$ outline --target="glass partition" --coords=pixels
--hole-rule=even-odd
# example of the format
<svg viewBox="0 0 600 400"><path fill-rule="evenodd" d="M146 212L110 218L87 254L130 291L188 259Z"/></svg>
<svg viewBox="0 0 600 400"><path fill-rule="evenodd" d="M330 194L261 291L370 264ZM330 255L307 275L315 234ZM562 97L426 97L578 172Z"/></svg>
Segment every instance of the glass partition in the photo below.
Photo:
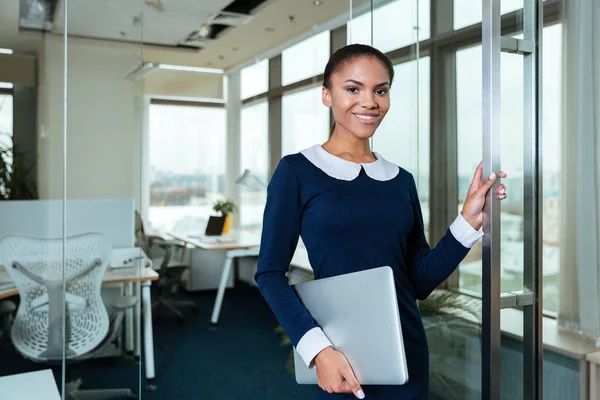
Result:
<svg viewBox="0 0 600 400"><path fill-rule="evenodd" d="M63 237L65 305L65 385L62 398L144 398L143 389L154 379L153 365L152 344L150 283L158 277L142 250L144 243L142 236L136 237L136 221L139 215L141 196L140 176L142 83L137 78L142 57L141 41L147 28L155 26L149 8L144 9L142 0L115 4L88 2L61 2L59 8L66 7L63 14L66 56L65 73L66 81L65 104L67 108L64 129L65 144L64 152L54 151L52 158L63 157L65 182L63 198L66 226Z"/></svg>
<svg viewBox="0 0 600 400"><path fill-rule="evenodd" d="M0 332L0 397L11 396L12 388L18 387L12 398L40 398L44 395L60 396L65 376L63 351L62 262L64 215L62 204L64 184L64 166L61 158L65 142L62 122L66 112L64 101L64 52L63 21L57 17L53 24L48 24L49 4L31 4L27 2L5 2L0 17L0 222ZM28 383L22 384L24 378Z"/></svg>

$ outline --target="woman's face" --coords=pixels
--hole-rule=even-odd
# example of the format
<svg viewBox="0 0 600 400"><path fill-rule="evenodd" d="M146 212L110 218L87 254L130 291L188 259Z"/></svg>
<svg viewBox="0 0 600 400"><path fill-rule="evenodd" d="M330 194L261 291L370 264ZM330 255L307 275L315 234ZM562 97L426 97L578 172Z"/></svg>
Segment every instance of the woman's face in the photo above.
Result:
<svg viewBox="0 0 600 400"><path fill-rule="evenodd" d="M383 63L374 57L363 56L346 63L343 67L334 72L331 77L331 89L323 88L322 93L322 98L324 105L332 109L336 125L336 131L343 130L361 139L367 139L373 135L389 109L390 105L389 91L390 87L390 77Z"/></svg>

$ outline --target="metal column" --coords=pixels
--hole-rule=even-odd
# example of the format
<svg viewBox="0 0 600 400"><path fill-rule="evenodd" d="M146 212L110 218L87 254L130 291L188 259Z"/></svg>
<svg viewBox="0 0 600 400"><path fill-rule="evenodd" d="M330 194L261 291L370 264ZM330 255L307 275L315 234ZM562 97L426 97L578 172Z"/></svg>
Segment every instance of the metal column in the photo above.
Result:
<svg viewBox="0 0 600 400"><path fill-rule="evenodd" d="M483 165L484 180L492 171L500 171L500 65L501 51L519 54L524 57L524 139L524 287L522 291L500 294L500 204L490 190L484 211L483 266L483 294L482 399L500 399L500 309L517 306L523 310L524 324L523 340L524 374L523 399L542 399L542 364L543 360L542 329L542 190L541 123L542 119L541 86L541 43L543 24L543 0L525 0L523 12L523 39L501 36L500 0L484 0L482 9L483 93Z"/></svg>
<svg viewBox="0 0 600 400"><path fill-rule="evenodd" d="M493 190L489 191L484 210L482 250L482 287L483 305L482 314L483 322L482 353L482 399L499 400L500 396L500 206L499 201L493 195ZM492 173L500 170L500 90L501 26L500 0L484 0L482 10L482 67L482 89L483 153L483 180Z"/></svg>

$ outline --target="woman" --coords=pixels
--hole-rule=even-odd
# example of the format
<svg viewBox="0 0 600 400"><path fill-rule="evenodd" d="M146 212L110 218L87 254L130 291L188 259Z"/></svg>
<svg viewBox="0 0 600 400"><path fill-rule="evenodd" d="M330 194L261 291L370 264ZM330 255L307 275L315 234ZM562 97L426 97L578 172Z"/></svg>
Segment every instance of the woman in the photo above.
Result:
<svg viewBox="0 0 600 400"><path fill-rule="evenodd" d="M428 347L416 300L425 298L451 274L475 242L481 237L482 215L486 195L496 181L495 173L483 182L481 163L477 168L462 210L435 248L431 249L425 239L422 216L414 179L411 173L387 161L379 154L370 152L369 141L390 108L389 92L394 74L393 64L383 53L367 45L349 45L335 52L325 68L322 95L323 104L331 109L335 120L330 139L325 143L285 157L279 163L269 185L256 278L260 290L303 360L311 367L316 367L320 399L364 398L373 399L426 399L428 395ZM325 335L298 300L285 276L301 234L317 279L383 266L391 266L394 274L410 380L406 385L386 386L360 386L343 354L335 350ZM500 199L506 198L505 187L501 183L494 194ZM507 175L499 171L498 176L503 178Z"/></svg>

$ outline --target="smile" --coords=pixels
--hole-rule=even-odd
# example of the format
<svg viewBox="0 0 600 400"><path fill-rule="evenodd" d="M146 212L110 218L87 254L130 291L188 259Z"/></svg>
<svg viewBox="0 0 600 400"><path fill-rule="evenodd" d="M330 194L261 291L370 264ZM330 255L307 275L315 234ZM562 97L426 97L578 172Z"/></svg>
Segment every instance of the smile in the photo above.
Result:
<svg viewBox="0 0 600 400"><path fill-rule="evenodd" d="M380 114L373 115L361 114L352 114L359 119L361 123L368 124L370 124L374 123L379 116Z"/></svg>

